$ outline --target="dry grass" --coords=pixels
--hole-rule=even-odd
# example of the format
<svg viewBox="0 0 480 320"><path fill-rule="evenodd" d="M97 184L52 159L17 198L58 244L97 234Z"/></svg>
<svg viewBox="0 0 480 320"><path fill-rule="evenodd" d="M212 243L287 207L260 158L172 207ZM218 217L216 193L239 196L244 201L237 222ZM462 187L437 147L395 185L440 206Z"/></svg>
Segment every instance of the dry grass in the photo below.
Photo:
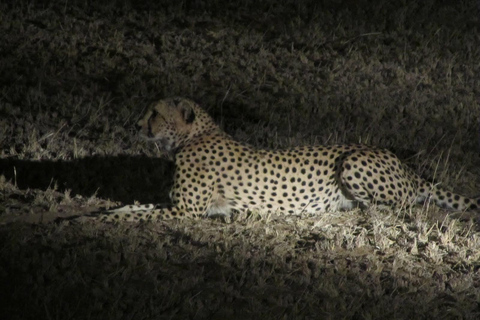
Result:
<svg viewBox="0 0 480 320"><path fill-rule="evenodd" d="M97 2L74 1L19 1L11 5L0 2L0 53L0 258L0 319L337 319L342 318L365 319L478 319L480 315L480 245L478 217L444 212L428 205L410 210L369 210L310 216L241 214L229 220L207 219L111 225L70 221L53 222L56 218L72 216L123 203L167 202L172 166L159 155L154 146L137 139L132 127L149 99L177 95L190 97L204 105L226 130L241 141L264 147L292 146L313 143L361 142L390 148L422 175L470 196L480 191L479 122L480 48L476 4L472 1L389 2L385 1L238 1L163 1L159 4L109 0Z"/></svg>

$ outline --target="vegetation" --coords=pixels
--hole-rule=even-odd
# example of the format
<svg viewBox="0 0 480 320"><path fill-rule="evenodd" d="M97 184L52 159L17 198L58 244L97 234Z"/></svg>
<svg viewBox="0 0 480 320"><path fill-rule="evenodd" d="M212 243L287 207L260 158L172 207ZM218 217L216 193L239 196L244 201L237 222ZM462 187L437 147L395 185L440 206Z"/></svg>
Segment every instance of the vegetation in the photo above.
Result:
<svg viewBox="0 0 480 320"><path fill-rule="evenodd" d="M115 225L79 220L58 220L136 201L143 203L167 202L173 165L163 158L154 145L138 139L133 126L150 100L175 95L189 97L202 104L233 137L253 145L271 148L308 144L363 143L389 148L426 178L465 195L477 196L480 189L480 110L478 106L480 75L479 17L475 1L284 0L200 1L58 0L0 2L0 216L0 319L382 319L480 319L480 236L477 215L441 211L428 204L414 209L353 211L315 216L286 216L282 214L242 213L226 220L210 219Z"/></svg>

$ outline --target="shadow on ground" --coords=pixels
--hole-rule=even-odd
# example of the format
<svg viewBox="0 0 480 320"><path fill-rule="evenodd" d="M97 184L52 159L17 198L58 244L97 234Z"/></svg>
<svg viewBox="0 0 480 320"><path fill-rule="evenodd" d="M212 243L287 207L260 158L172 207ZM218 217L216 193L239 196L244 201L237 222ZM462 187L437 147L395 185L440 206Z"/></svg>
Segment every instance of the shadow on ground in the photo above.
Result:
<svg viewBox="0 0 480 320"><path fill-rule="evenodd" d="M168 190L172 183L174 164L160 158L149 158L145 156L116 156L114 157L88 157L72 161L36 161L12 159L0 159L0 173L21 189L38 189L45 190L50 187L60 192L71 190L71 195L91 196L96 192L98 197L120 202L127 204L137 200L142 203L161 202L168 201Z"/></svg>

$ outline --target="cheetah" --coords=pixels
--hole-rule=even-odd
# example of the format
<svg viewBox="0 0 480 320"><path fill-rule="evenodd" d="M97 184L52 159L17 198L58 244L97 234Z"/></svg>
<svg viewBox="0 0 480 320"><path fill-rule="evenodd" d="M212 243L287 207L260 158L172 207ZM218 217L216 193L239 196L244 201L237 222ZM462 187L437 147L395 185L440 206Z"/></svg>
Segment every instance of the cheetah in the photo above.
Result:
<svg viewBox="0 0 480 320"><path fill-rule="evenodd" d="M168 98L152 104L138 124L139 134L150 141L155 141L162 150L173 157L175 162L174 184L170 193L171 205L152 205L128 206L104 212L100 219L104 221L135 221L191 217L196 216L229 215L234 211L251 210L276 211L292 214L329 212L354 208L358 206L367 207L373 204L388 206L412 205L430 199L438 206L457 211L478 211L480 207L480 198L467 198L442 189L424 180L407 167L391 151L363 145L306 146L280 150L264 150L236 141L224 132L200 106L187 98Z"/></svg>

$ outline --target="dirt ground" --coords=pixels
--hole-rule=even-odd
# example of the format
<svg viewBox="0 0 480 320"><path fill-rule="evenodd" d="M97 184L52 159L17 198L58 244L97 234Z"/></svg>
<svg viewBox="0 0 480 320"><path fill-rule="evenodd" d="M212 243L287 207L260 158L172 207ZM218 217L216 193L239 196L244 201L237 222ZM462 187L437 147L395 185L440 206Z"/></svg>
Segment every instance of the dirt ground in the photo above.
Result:
<svg viewBox="0 0 480 320"><path fill-rule="evenodd" d="M446 212L428 204L412 209L382 210L375 208L318 215L287 216L283 214L243 213L228 219L193 219L134 224L107 224L87 219L69 219L123 204L168 202L173 166L157 149L136 136L134 125L150 101L169 96L185 96L199 102L229 134L239 140L258 147L273 148L311 144L362 143L389 148L424 178L467 196L480 196L480 15L476 1L351 1L347 0L187 1L36 1L0 3L0 251L0 319L476 319L480 318L480 217L471 214Z"/></svg>

